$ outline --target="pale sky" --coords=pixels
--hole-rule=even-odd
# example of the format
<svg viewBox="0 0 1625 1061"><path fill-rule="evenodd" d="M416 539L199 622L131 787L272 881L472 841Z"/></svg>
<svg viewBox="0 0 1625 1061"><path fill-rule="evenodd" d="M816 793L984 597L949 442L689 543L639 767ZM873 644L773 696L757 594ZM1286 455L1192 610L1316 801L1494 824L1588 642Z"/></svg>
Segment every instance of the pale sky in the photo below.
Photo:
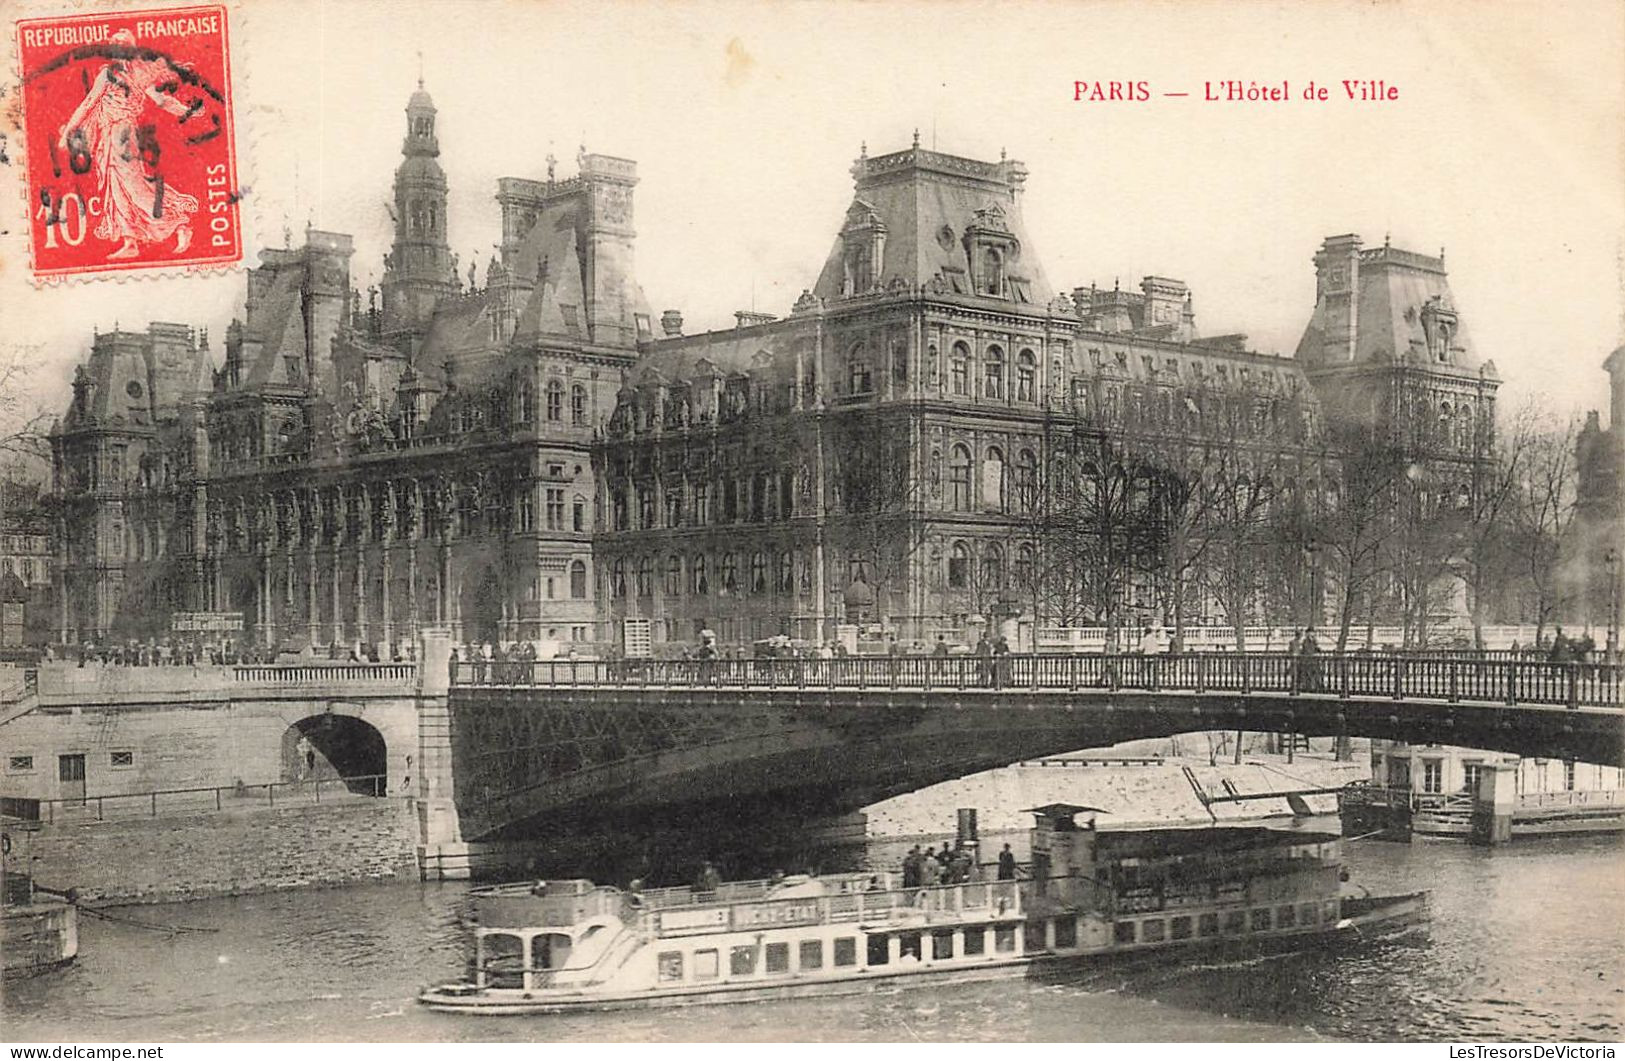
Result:
<svg viewBox="0 0 1625 1061"><path fill-rule="evenodd" d="M378 276L391 233L385 208L419 64L437 107L453 249L484 264L498 235L497 177L542 177L550 150L571 175L577 149L637 159L638 274L653 310L682 309L689 331L731 325L735 308L782 313L819 272L853 192L848 168L865 141L872 155L905 148L917 127L925 147L990 160L1004 149L1027 164L1026 227L1053 285L1136 284L1147 273L1187 280L1202 334L1245 332L1260 351L1291 354L1314 303L1312 256L1325 235L1348 232L1433 255L1443 245L1457 306L1480 353L1498 364L1508 401L1541 392L1561 411L1595 408L1606 400L1600 361L1625 339L1625 4L1465 2L859 3L358 3L345 0L252 0L232 5L233 72L250 257L306 224L356 235L352 274L361 289ZM217 354L245 287L241 274L84 281L39 290L28 281L15 133L0 173L0 204L12 204L0 243L0 342L23 347L53 408L65 407L72 366L88 351L91 329L168 320L209 327ZM1296 98L1311 79L1334 89L1330 102L1205 103L1204 81L1288 81ZM1073 102L1078 80L1148 81L1148 102ZM1400 90L1397 102L1359 104L1340 99L1342 78L1381 79ZM18 17L50 12L28 0L6 5Z"/></svg>

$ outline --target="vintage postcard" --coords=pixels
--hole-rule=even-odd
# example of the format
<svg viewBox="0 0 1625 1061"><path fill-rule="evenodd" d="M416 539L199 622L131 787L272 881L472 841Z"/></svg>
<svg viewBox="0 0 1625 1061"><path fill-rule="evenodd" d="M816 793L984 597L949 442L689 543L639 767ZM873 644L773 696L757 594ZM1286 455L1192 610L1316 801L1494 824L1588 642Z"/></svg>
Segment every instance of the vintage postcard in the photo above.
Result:
<svg viewBox="0 0 1625 1061"><path fill-rule="evenodd" d="M0 129L0 1036L41 1058L185 1058L291 1042L394 1059L454 1042L863 1042L878 1051L949 1043L1140 1042L1450 1044L1450 1057L1612 1058L1625 1031L1625 716L1619 634L1625 566L1625 4L1158 0L580 2L576 0L13 0L0 10Z"/></svg>

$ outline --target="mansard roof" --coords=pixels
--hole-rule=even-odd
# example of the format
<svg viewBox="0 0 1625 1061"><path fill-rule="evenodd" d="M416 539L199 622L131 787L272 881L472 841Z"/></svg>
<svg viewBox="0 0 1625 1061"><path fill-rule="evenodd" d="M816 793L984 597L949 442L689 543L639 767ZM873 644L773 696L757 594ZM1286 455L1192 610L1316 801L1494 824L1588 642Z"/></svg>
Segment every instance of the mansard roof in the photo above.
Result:
<svg viewBox="0 0 1625 1061"><path fill-rule="evenodd" d="M1003 159L994 164L916 147L876 158L861 157L854 166L855 196L843 222L842 232L871 223L884 230L884 253L874 276L880 290L889 290L896 280L915 290L930 285L935 278L968 269L965 234L969 228L1008 237L1018 250L1007 274L1027 280L1031 302L1042 306L1055 295L1024 227L1019 198L1028 171L1019 161ZM827 300L843 297L845 240L838 235L812 293Z"/></svg>
<svg viewBox="0 0 1625 1061"><path fill-rule="evenodd" d="M1352 364L1401 364L1495 376L1493 365L1478 356L1463 315L1458 312L1449 284L1443 254L1434 257L1385 245L1381 247L1351 251L1358 277L1354 299L1355 319ZM1329 311L1326 298L1320 298L1297 348L1297 357L1307 363L1325 363ZM1430 347L1429 329L1442 320L1449 322L1449 361L1442 363ZM1328 248L1336 240L1340 249L1360 247L1358 238L1350 236L1328 239Z"/></svg>

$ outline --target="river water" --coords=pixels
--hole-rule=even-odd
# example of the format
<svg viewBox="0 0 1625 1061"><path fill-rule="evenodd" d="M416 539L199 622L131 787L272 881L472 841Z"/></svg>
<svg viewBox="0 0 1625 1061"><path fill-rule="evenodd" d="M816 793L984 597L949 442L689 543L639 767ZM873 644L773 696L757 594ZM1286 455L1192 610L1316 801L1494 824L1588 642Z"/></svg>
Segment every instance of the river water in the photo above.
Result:
<svg viewBox="0 0 1625 1061"><path fill-rule="evenodd" d="M1059 983L1012 981L888 990L857 997L635 1013L477 1019L426 1012L412 1001L420 986L459 977L464 959L458 918L468 888L459 884L395 884L121 908L118 917L208 931L161 932L94 918L83 920L80 961L65 971L5 985L4 1038L15 1041L773 1040L1086 1041L1183 1040L1618 1040L1625 1035L1625 839L1610 837L1523 842L1494 851L1452 843L1351 842L1346 855L1354 879L1377 893L1432 889L1434 918L1425 936L1243 963L1194 965L1178 960Z"/></svg>

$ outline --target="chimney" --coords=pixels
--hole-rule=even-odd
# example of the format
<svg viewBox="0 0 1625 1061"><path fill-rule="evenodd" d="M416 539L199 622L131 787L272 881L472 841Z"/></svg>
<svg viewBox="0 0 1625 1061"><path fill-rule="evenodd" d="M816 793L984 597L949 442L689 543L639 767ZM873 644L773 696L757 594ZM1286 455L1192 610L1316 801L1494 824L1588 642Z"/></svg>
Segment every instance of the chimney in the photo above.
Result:
<svg viewBox="0 0 1625 1061"><path fill-rule="evenodd" d="M661 318L661 324L666 337L677 337L682 335L683 318L681 312L675 309L668 309L663 312Z"/></svg>

